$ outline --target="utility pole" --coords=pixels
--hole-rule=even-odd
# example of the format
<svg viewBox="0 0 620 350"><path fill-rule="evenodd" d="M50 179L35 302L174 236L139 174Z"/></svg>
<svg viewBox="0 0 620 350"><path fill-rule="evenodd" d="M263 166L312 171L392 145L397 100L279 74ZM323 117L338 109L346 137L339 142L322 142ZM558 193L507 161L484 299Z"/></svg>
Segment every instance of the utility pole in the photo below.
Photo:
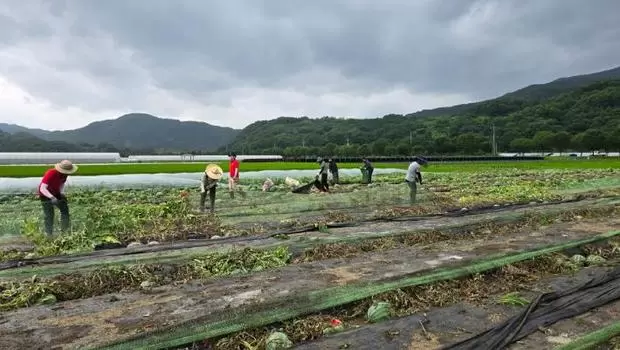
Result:
<svg viewBox="0 0 620 350"><path fill-rule="evenodd" d="M410 143L410 146L412 146L413 135L412 131L410 131L409 139Z"/></svg>
<svg viewBox="0 0 620 350"><path fill-rule="evenodd" d="M302 147L305 148L305 137L303 137L302 140Z"/></svg>
<svg viewBox="0 0 620 350"><path fill-rule="evenodd" d="M492 152L495 157L497 154L496 134L495 126L493 122L492 127Z"/></svg>

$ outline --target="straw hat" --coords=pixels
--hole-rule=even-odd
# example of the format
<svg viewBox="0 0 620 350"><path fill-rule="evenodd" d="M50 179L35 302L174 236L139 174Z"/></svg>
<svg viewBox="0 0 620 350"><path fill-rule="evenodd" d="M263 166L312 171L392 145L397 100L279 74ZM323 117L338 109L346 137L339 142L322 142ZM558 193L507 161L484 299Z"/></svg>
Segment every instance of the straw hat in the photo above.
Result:
<svg viewBox="0 0 620 350"><path fill-rule="evenodd" d="M67 160L62 160L62 161L58 163L55 165L55 169L59 172L63 174L68 175L75 173L78 169L78 166L74 165L71 161Z"/></svg>
<svg viewBox="0 0 620 350"><path fill-rule="evenodd" d="M223 171L220 166L219 166L215 164L210 164L206 166L205 172L208 177L215 180L220 180L223 175Z"/></svg>

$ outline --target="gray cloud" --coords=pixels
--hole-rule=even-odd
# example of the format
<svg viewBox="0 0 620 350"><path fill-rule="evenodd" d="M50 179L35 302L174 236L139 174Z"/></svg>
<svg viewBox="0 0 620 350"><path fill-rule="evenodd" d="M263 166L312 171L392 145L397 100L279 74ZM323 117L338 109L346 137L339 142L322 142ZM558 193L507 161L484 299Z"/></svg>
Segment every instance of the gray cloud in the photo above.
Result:
<svg viewBox="0 0 620 350"><path fill-rule="evenodd" d="M617 65L620 52L620 28L617 24L620 1L602 0L592 3L576 0L419 0L415 1L323 0L310 1L236 0L223 1L171 0L134 1L112 0L32 0L0 4L0 76L11 93L4 96L2 119L13 122L18 114L22 124L49 124L43 117L48 113L59 117L66 115L72 126L119 113L137 110L240 127L252 121L283 115L337 115L378 116L392 112L401 113L496 96L532 83L540 83L563 76L592 72Z"/></svg>

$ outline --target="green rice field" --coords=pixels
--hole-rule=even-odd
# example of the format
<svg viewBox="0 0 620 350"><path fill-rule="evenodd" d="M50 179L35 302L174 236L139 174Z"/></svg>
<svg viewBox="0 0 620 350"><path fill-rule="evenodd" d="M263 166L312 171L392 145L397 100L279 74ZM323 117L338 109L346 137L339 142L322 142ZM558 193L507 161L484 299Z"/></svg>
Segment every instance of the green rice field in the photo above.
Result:
<svg viewBox="0 0 620 350"><path fill-rule="evenodd" d="M426 168L426 172L472 172L500 169L595 169L620 168L620 157L611 159L559 159L535 161L455 162L430 163ZM193 162L184 163L153 163L89 164L80 165L79 172L75 175L110 175L133 174L178 173L202 172L206 164ZM314 169L318 167L316 163L308 162L241 162L241 171L288 170L297 170ZM0 169L0 177L11 177L15 178L40 176L52 165L2 165ZM406 169L409 164L405 162L391 163L382 163L378 162L373 165L378 168ZM359 168L361 163L340 163L339 168ZM228 162L220 162L219 164L226 172L228 168Z"/></svg>

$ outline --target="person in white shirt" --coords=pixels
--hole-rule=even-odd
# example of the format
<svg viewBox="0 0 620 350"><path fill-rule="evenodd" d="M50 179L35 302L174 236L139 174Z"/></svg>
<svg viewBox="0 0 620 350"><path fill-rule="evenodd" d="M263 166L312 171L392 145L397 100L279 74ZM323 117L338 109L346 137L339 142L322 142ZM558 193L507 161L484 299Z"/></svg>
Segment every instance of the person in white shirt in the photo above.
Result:
<svg viewBox="0 0 620 350"><path fill-rule="evenodd" d="M413 162L409 166L406 174L405 181L409 187L410 193L410 204L414 204L416 200L417 190L417 181L422 185L422 178L420 170L422 165L426 165L427 161L423 158L415 157Z"/></svg>

